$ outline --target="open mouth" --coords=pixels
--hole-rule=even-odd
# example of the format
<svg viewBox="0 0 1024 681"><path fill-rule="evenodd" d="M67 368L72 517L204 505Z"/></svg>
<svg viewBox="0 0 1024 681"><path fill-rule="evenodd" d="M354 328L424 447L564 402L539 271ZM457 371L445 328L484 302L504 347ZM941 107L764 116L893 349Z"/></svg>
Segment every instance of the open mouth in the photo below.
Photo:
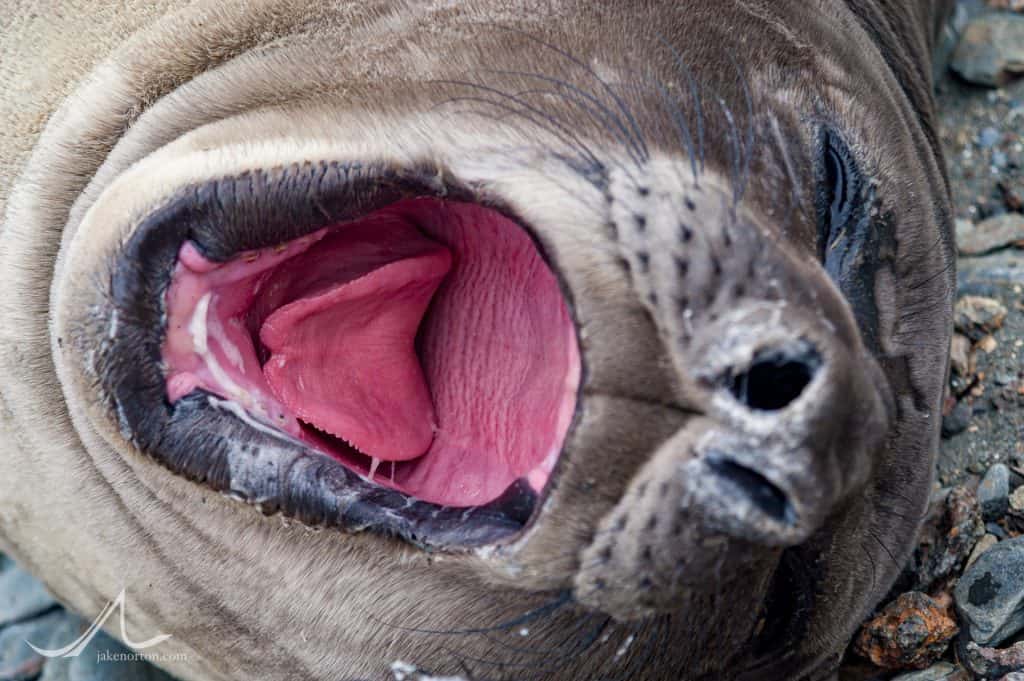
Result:
<svg viewBox="0 0 1024 681"><path fill-rule="evenodd" d="M502 214L479 205L422 197L401 201L371 213L271 247L246 252L223 264L206 259L191 241L182 245L167 296L167 337L163 348L168 397L172 403L199 388L236 403L253 417L310 445L378 484L439 505L467 507L490 503L520 479L538 493L544 488L556 462L575 407L580 371L575 330L557 280L524 230Z"/></svg>
<svg viewBox="0 0 1024 681"><path fill-rule="evenodd" d="M533 235L496 198L461 184L437 166L320 162L246 172L182 187L144 217L112 257L104 326L94 332L104 340L91 363L121 434L139 450L180 475L259 507L313 525L398 536L422 546L455 550L507 541L525 528L552 487L561 452L577 410L582 363L569 300Z"/></svg>

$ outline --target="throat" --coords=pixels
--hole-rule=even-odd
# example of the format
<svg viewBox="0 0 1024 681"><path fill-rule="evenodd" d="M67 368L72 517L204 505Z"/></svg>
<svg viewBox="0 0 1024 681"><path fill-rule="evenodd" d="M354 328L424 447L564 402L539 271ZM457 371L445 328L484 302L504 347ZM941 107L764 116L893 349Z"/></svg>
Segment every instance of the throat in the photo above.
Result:
<svg viewBox="0 0 1024 681"><path fill-rule="evenodd" d="M378 221L368 221L325 237L315 250L308 251L276 269L260 288L250 323L267 358L262 370L273 395L303 423L343 441L363 454L382 461L404 461L424 455L431 443L438 422L414 340L430 301L451 266L451 253L404 223L389 226Z"/></svg>

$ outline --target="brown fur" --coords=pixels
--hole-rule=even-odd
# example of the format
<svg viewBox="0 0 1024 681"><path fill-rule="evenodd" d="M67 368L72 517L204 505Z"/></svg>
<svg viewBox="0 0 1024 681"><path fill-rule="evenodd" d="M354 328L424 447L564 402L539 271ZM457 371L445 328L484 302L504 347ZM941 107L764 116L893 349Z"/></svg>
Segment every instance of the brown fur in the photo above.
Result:
<svg viewBox="0 0 1024 681"><path fill-rule="evenodd" d="M825 679L855 625L885 593L907 553L928 492L948 345L952 277L948 198L931 108L929 51L948 3L881 0L630 2L315 2L279 0L173 3L95 1L48 11L21 0L0 35L3 129L0 145L0 283L0 548L13 554L70 606L89 615L127 586L129 631L173 633L160 652L185 654L166 668L186 679L385 678L388 663L399 658L443 674L467 667L482 678ZM391 539L313 529L257 510L182 479L131 448L97 391L89 353L103 342L93 313L104 305L102 272L141 218L177 189L197 180L333 159L436 165L487 199L499 199L535 230L572 295L587 372L581 407L552 492L536 522L513 544L468 554L428 554ZM895 233L894 258L873 280L879 347L870 351L857 313L815 260L814 129L824 119L842 132L877 190L878 210ZM811 394L775 421L752 416L724 398L709 379L765 343L799 338L818 344L827 363ZM715 490L678 475L688 462L739 441L791 491L801 518L787 535L768 525L732 526ZM636 119L620 127L596 120L550 82L510 71L564 79L622 116L616 96ZM666 102L674 102L696 136L697 106L683 64L699 83L706 141L704 170L693 160ZM581 153L581 144L608 168L606 184L591 182L559 159ZM479 101L496 91L440 81L465 81L523 95L530 116ZM511 622L569 589L575 602L493 633L464 633ZM678 235L684 217L698 234L691 243Z"/></svg>

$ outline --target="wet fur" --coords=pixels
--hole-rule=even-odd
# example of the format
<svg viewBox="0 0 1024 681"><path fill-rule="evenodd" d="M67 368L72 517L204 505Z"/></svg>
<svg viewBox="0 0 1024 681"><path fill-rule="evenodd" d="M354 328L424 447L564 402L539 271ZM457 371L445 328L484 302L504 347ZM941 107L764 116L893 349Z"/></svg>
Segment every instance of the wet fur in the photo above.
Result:
<svg viewBox="0 0 1024 681"><path fill-rule="evenodd" d="M140 2L48 14L20 0L0 38L0 82L12 84L0 101L7 136L0 138L0 283L0 500L0 543L71 606L89 615L127 586L129 632L173 633L163 652L187 655L167 668L185 678L383 678L388 663L399 658L439 672L471 671L481 678L673 678L683 668L694 678L827 679L854 625L885 592L907 554L931 479L952 287L948 196L935 131L929 80L931 43L949 2L825 1L814 2L573 3L400 3L221 2L188 6ZM426 159L515 207L548 249L571 289L587 363L586 401L544 515L519 543L490 555L429 555L394 540L308 528L204 489L131 449L97 393L88 353L104 333L102 270L136 221L174 189L205 178L338 158L378 159L398 167ZM822 296L821 314L834 321L866 381L875 377L850 313L813 259L813 120L832 120L852 142L894 221L900 247L889 277L876 283L882 356L893 403L868 408L867 426L896 413L896 427L853 444L846 484L801 544L784 552L729 540L718 548L697 519L685 546L706 551L687 587L640 580L646 544L673 547L671 513L660 484L688 444L706 394L693 378L694 360L670 301L681 281L643 263L681 245L660 231L676 214L649 201L652 187L678 199L695 181L723 200L700 207L704 219L775 239L741 246L750 253L777 252L793 277L782 296L799 301L808 287ZM758 281L735 273L726 283L700 280L690 288L718 295L699 307L709 318L750 298L733 287ZM761 615L781 609L778 595L793 595L794 612L751 643ZM646 237L636 231L638 210L651 222Z"/></svg>

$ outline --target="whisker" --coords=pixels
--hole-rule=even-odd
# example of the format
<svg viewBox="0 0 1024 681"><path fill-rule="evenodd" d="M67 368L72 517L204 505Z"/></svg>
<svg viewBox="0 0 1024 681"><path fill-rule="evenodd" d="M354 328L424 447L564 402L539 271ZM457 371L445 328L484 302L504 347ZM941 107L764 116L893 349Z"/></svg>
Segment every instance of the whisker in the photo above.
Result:
<svg viewBox="0 0 1024 681"><path fill-rule="evenodd" d="M568 100L586 110L596 122L604 124L609 132L625 147L632 150L635 154L633 158L635 163L640 164L644 151L635 143L625 125L613 111L592 94L566 81L556 78L537 73L505 70L485 70L484 73L492 73L502 75L512 75L521 77L538 79L568 90L582 97L593 105L601 115L599 119L593 110L576 100ZM618 131L609 129L607 124L612 124ZM569 95L558 93L567 100Z"/></svg>
<svg viewBox="0 0 1024 681"><path fill-rule="evenodd" d="M741 171L742 155L741 142L734 115L722 97L716 95L716 101L721 109L726 119L729 126L728 137L730 143L731 159L730 175L733 186L733 196L734 204L738 205L740 197L739 192L739 176Z"/></svg>
<svg viewBox="0 0 1024 681"><path fill-rule="evenodd" d="M753 147L755 140L755 119L753 99L748 80L744 71L731 52L727 52L729 59L737 73L741 82L748 115L747 134L743 164L738 195L741 202L749 182L754 151Z"/></svg>
<svg viewBox="0 0 1024 681"><path fill-rule="evenodd" d="M599 163L597 156L576 134L566 128L564 124L553 116L529 104L516 99L512 95L493 87L467 81L441 81L436 82L476 89L511 101L520 107L538 116L555 129L548 128L554 135L554 130L559 131L573 142L568 145L584 152L590 161ZM522 115L520 111L510 106L503 106L498 102L482 97L476 98L464 97L462 98L453 98L447 101L475 101L505 108L511 112ZM536 124L540 125L537 121L532 120Z"/></svg>
<svg viewBox="0 0 1024 681"><path fill-rule="evenodd" d="M667 89L662 83L654 81L655 86L661 95L666 108L672 117L680 136L681 141L687 152L691 163L691 167L694 181L694 187L698 186L698 163L695 150L693 137L680 108L678 100L675 101L676 106L669 106L673 103L673 99Z"/></svg>
<svg viewBox="0 0 1024 681"><path fill-rule="evenodd" d="M558 54L583 70L589 75L593 77L601 87L612 99L621 112L625 116L634 137L641 151L641 157L643 161L649 160L649 151L639 126L634 115L626 104L610 85L595 72L592 68L570 53L521 29L509 26L497 25L498 28L517 33Z"/></svg>
<svg viewBox="0 0 1024 681"><path fill-rule="evenodd" d="M785 170L791 186L791 196L790 205L785 220L789 222L794 211L798 210L803 213L804 200L797 172L794 167L788 144L784 140L777 117L773 113L769 118L771 130L776 143L781 153Z"/></svg>
<svg viewBox="0 0 1024 681"><path fill-rule="evenodd" d="M658 40L669 49L673 56L677 70L681 72L689 85L692 97L696 105L698 153L700 162L701 172L705 170L705 131L703 106L699 86L691 70L687 65L678 50L660 35L658 35Z"/></svg>

